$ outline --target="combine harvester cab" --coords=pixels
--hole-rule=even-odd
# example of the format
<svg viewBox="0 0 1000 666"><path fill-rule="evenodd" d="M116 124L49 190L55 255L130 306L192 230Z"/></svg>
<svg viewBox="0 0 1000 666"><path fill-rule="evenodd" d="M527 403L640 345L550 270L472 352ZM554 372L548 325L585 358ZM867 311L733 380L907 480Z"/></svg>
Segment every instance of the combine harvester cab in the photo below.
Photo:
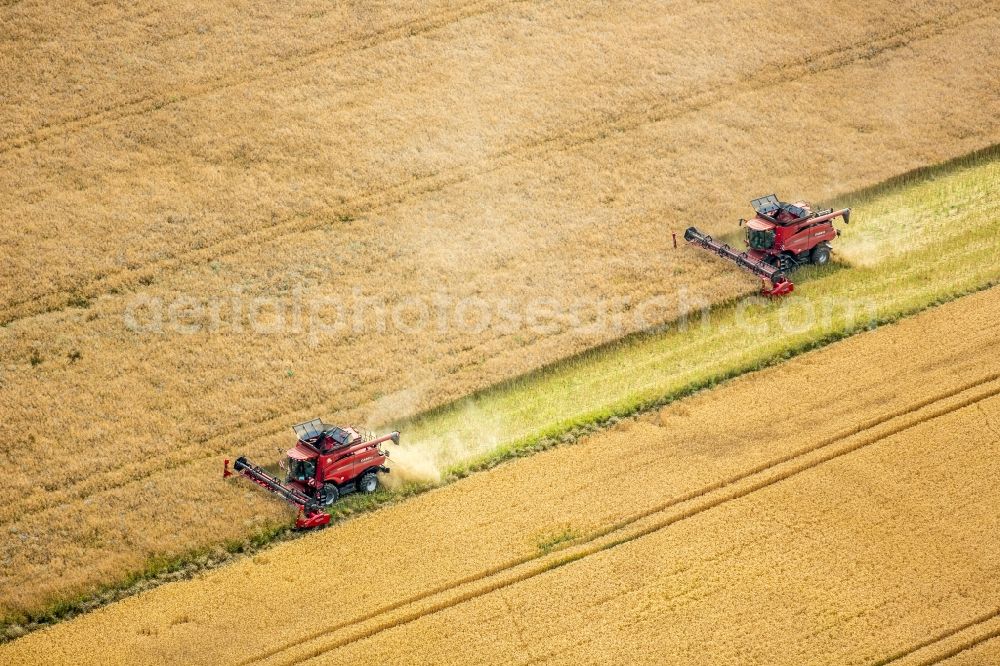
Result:
<svg viewBox="0 0 1000 666"><path fill-rule="evenodd" d="M746 251L741 252L692 227L687 229L684 236L689 243L710 251L765 280L761 294L772 297L785 295L793 291L794 286L787 274L805 264L824 265L830 261L832 250L831 241L841 234L834 228L833 221L838 217L849 223L850 209L814 211L808 202L783 203L773 194L755 199L751 202L756 214L750 221L740 219L740 226L746 225Z"/></svg>
<svg viewBox="0 0 1000 666"><path fill-rule="evenodd" d="M262 468L243 457L237 458L230 472L228 459L224 461L223 479L238 473L300 508L295 528L307 529L328 524L331 517L322 509L331 505L341 496L355 492L372 493L379 487L378 474L390 472L385 465L389 454L378 445L390 441L399 444L399 432L377 438L366 432L362 433L351 427L342 427L323 423L319 418L292 426L297 438L295 446L288 450L281 466L286 472L286 479L282 481Z"/></svg>

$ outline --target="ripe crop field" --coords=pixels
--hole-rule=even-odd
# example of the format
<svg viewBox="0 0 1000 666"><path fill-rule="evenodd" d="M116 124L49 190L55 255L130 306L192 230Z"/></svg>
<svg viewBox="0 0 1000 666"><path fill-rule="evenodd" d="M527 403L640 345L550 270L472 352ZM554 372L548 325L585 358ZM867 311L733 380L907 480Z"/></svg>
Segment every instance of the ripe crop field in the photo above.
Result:
<svg viewBox="0 0 1000 666"><path fill-rule="evenodd" d="M7 321L153 281L177 288L178 272L203 283L233 271L311 272L336 269L341 281L375 290L386 286L367 273L380 263L385 282L422 267L430 280L475 266L476 279L492 285L482 263L531 263L532 251L566 249L565 236L607 243L608 228L636 247L664 236L662 227L707 213L726 221L744 209L726 190L796 187L826 197L996 142L994 14L990 3L784 3L763 0L748 8L734 2L703 6L680 2L631 3L628 9L601 2L432 2L416 9L356 3L335 11L318 1L309 9L283 10L261 3L238 35L225 7L164 9L150 2L88 13L82 1L57 10L28 2L5 8L4 61L15 75L0 142L9 218L0 295ZM150 47L144 30L174 23L177 34ZM781 34L764 48L754 36L763 18ZM483 249L469 249L454 263L455 245L466 250L471 218ZM52 42L89 44L93 53L56 53ZM87 39L97 29L109 34L100 46ZM325 262L307 254L322 248Z"/></svg>
<svg viewBox="0 0 1000 666"><path fill-rule="evenodd" d="M523 439L589 422L604 414L629 413L644 404L754 367L791 349L809 345L855 326L866 326L869 309L860 305L853 321L843 311L828 321L818 318L813 325L785 330L779 325L785 310L778 306L751 310L747 322L753 328L762 326L772 333L748 339L734 323L733 307L712 311L711 327L693 326L607 350L552 369L543 374L490 393L402 427L409 442L396 452L397 460L415 450L421 463L431 460L432 466L476 464L476 456L494 457ZM939 245L868 266L839 271L809 280L791 303L803 298L819 310L836 294L849 294L858 303L876 303L872 314L883 320L1000 278L1000 241L989 227L997 212L994 197L1000 163L989 154L866 199L842 246L847 254L853 252L853 234L861 245L883 251L893 246L897 210L909 211L908 223L939 239ZM28 577L41 575L51 553L61 551L61 540L87 541L110 529L146 534L152 544L184 536L170 532L170 522L177 503L149 506L142 496L133 496L129 487L99 495L107 505L133 507L136 514L89 517L91 506L41 508L15 523L11 533L38 535L30 548L16 542L7 543L7 557ZM235 514L247 511L244 501L281 521L287 521L287 509L265 496L259 503L254 489L237 486L223 504L209 493L199 496ZM145 489L149 495L174 493L189 472L182 466ZM45 529L54 520L63 520L64 530L51 535ZM216 475L216 460L205 463L204 477ZM942 273L953 276L946 284L931 277ZM24 588L19 593L35 599L33 588ZM206 542L219 537L208 533ZM162 523L162 532L152 528Z"/></svg>
<svg viewBox="0 0 1000 666"><path fill-rule="evenodd" d="M12 664L66 658L78 663L162 662L209 663L383 662L405 654L407 663L643 660L659 663L914 663L986 648L1000 617L1000 543L983 535L996 534L1000 435L1000 366L995 326L1000 314L1000 289L990 289L740 378L566 446L520 459L190 580L166 585L0 647L0 660ZM308 586L313 604L287 603ZM117 637L111 645L94 638L111 632Z"/></svg>
<svg viewBox="0 0 1000 666"><path fill-rule="evenodd" d="M914 414L929 420L873 442L867 435L849 442L835 460L815 464L772 486L737 491L727 504L697 501L639 532L640 538L622 536L622 542L561 567L414 620L368 638L363 630L318 641L300 653L295 647L282 657L318 655L314 663L384 662L404 653L408 663L578 663L833 664L912 663L935 655L954 629L975 622L961 647L976 646L1000 626L1000 555L997 476L1000 470L1000 419L1000 381L956 401Z"/></svg>
<svg viewBox="0 0 1000 666"><path fill-rule="evenodd" d="M750 197L775 190L826 202L902 172L999 143L997 19L990 3L804 3L558 2L297 3L288 7L259 2L102 5L73 2L0 5L0 66L7 75L0 121L0 240L0 461L7 472L0 494L0 617L12 618L118 580L150 561L242 538L287 519L286 508L256 490L217 482L220 458L238 451L270 460L293 422L316 416L375 427L414 415L645 327L633 317L616 326L576 326L560 307L584 298L583 325L598 320L599 303L662 297L646 324L676 318L685 287L714 304L752 291L753 281L687 250L673 251L669 234L695 222L714 232L728 230ZM859 248L857 263L875 285L892 269L907 268L884 293L890 315L951 295L928 281L928 271L946 271L960 292L996 279L996 239L988 234L996 165L981 165L965 180L957 179L954 222L940 242L870 267ZM495 429L451 430L459 410L413 424L413 441L430 441L436 424L481 447L477 454L562 423L551 415L561 405L532 399ZM581 402L561 419L579 418L701 379L671 368L663 385L648 382L663 369L648 364L642 385L613 376L604 390L552 392ZM481 304L494 313L511 308L524 324L534 304L551 313L541 326L481 326ZM820 277L832 292L848 284L839 272ZM781 38L759 43L762 24L780 27ZM919 210L944 208L940 200L913 200ZM365 305L358 316L341 317L337 308ZM864 247L893 244L875 235Z"/></svg>

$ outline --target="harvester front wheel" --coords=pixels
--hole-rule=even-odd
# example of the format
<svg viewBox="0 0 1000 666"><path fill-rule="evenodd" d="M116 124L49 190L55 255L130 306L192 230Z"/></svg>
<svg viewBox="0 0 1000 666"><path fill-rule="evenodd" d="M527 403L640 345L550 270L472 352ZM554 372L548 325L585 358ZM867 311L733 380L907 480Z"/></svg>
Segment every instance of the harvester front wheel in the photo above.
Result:
<svg viewBox="0 0 1000 666"><path fill-rule="evenodd" d="M812 249L811 256L811 262L815 265L821 266L827 264L831 258L830 248L823 244L821 244Z"/></svg>
<svg viewBox="0 0 1000 666"><path fill-rule="evenodd" d="M378 481L376 474L373 472L367 472L358 479L357 485L359 492L367 494L373 493L377 489Z"/></svg>
<svg viewBox="0 0 1000 666"><path fill-rule="evenodd" d="M335 485L331 483L324 484L317 495L317 500L325 506L330 506L339 498L339 491Z"/></svg>
<svg viewBox="0 0 1000 666"><path fill-rule="evenodd" d="M769 264L779 269L783 273L791 272L796 266L795 261L786 253L781 253L783 254L768 257L766 260Z"/></svg>

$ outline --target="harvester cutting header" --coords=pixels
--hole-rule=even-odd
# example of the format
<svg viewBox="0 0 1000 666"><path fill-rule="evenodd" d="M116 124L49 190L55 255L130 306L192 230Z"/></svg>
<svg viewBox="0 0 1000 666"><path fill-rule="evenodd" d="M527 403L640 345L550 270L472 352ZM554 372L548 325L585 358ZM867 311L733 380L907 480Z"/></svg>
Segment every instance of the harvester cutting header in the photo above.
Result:
<svg viewBox="0 0 1000 666"><path fill-rule="evenodd" d="M831 241L841 233L833 227L833 221L839 216L849 224L850 208L814 211L809 203L802 201L791 203L780 202L773 193L750 202L757 214L750 221L740 220L740 225L746 224L747 251L740 252L693 227L687 229L684 236L689 243L710 251L765 280L762 293L768 296L781 296L789 293L795 288L787 274L803 264L823 265L829 262L831 255Z"/></svg>
<svg viewBox="0 0 1000 666"><path fill-rule="evenodd" d="M238 473L300 508L295 525L299 530L328 525L331 516L322 509L331 505L341 496L354 492L373 493L379 485L378 474L391 471L384 465L390 455L378 445L390 441L399 444L399 432L380 437L348 427L341 427L324 423L319 418L292 426L297 438L295 446L287 451L287 457L280 465L286 472L285 482L243 457L237 458L233 464L233 471L229 471L229 460L224 461L223 479Z"/></svg>

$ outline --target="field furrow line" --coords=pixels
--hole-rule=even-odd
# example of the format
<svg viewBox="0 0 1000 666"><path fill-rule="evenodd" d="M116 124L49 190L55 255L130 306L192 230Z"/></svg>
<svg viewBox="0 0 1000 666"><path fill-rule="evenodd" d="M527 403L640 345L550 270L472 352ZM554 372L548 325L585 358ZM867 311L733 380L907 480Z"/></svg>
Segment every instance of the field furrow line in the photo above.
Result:
<svg viewBox="0 0 1000 666"><path fill-rule="evenodd" d="M786 62L769 65L735 82L694 91L665 101L658 97L638 98L622 113L601 119L591 119L554 134L505 149L479 160L447 168L432 174L415 177L375 189L340 206L326 206L304 218L289 216L255 230L224 235L207 246L170 255L144 265L109 272L76 287L59 289L6 303L0 321L3 325L66 308L77 298L96 298L115 290L132 289L142 281L176 271L188 264L205 262L238 253L248 245L261 245L289 236L319 229L338 219L359 217L456 186L492 172L553 152L564 152L610 138L618 138L637 129L696 113L739 94L790 83L812 75L845 67L961 27L991 15L989 3L980 3L942 17L923 20L889 33L872 35L868 40L849 46L828 48Z"/></svg>
<svg viewBox="0 0 1000 666"><path fill-rule="evenodd" d="M51 139L95 126L145 114L186 101L286 74L327 59L368 50L385 44L441 29L449 25L492 12L507 5L528 0L479 0L460 7L426 15L364 34L344 39L275 61L248 72L244 70L224 74L177 89L165 94L153 94L105 105L70 118L51 123L0 142L0 155L28 146L33 146Z"/></svg>
<svg viewBox="0 0 1000 666"><path fill-rule="evenodd" d="M886 666L893 663L897 663L927 648L931 647L968 630L976 628L1000 618L1000 606L969 621L942 632L926 640L899 651L885 658L873 663L872 666ZM941 662L991 639L1000 637L1000 625L986 632L972 636L956 645L941 653L915 663L918 666L928 666Z"/></svg>
<svg viewBox="0 0 1000 666"><path fill-rule="evenodd" d="M900 414L888 417L869 427L853 428L844 436L827 438L804 449L728 479L675 498L657 508L642 512L568 544L562 551L535 556L498 571L494 569L462 580L443 591L428 592L374 611L358 619L340 622L274 648L240 663L244 665L274 660L281 664L299 663L485 595L649 535L728 503L738 500L826 463L868 447L927 422L1000 395L1000 386L988 386L1000 380L1000 374L993 374L961 389L946 392L912 406ZM408 606L417 606L400 615L386 618L368 627L363 627L347 636L323 641L332 634L355 627ZM902 417L902 422L856 440L852 438ZM689 503L687 508L661 516L667 509ZM302 652L297 651L310 641L321 643ZM976 392L953 402L949 399L970 391ZM936 409L926 410L943 401L950 403ZM449 592L457 593L442 599L432 598ZM846 439L853 440L841 446L833 445ZM974 391L986 385L986 390ZM655 518L644 523L645 518Z"/></svg>
<svg viewBox="0 0 1000 666"><path fill-rule="evenodd" d="M916 666L931 666L942 662L989 641L1000 638L1000 628L996 628L983 636L973 639L942 654L932 659L920 663Z"/></svg>

